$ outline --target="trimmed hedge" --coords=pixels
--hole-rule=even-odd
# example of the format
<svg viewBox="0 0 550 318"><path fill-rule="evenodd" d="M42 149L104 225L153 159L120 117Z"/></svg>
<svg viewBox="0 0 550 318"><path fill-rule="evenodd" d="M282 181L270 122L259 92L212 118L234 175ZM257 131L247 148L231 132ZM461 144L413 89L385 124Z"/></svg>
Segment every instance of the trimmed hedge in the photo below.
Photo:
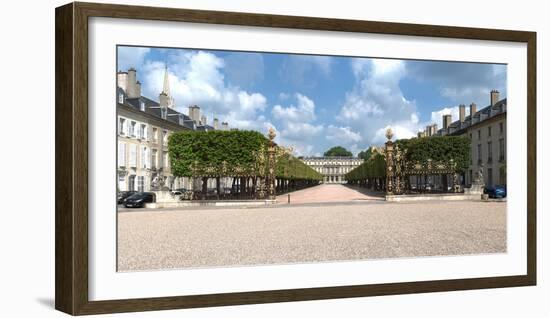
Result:
<svg viewBox="0 0 550 318"><path fill-rule="evenodd" d="M216 130L207 132L183 131L172 134L169 138L168 146L172 172L177 177L215 176L245 177L252 176L267 176L267 151L269 140L259 132L239 130L223 131ZM286 153L279 148L276 152L276 177L297 180L321 180L321 175L298 159Z"/></svg>
<svg viewBox="0 0 550 318"><path fill-rule="evenodd" d="M385 156L377 152L373 152L369 159L365 161L360 165L346 174L346 180L351 182L373 178L386 177L386 165Z"/></svg>
<svg viewBox="0 0 550 318"><path fill-rule="evenodd" d="M310 167L300 160L288 154L281 154L277 159L276 168L275 173L277 178L283 179L294 180L314 180L318 181L322 180L323 176L315 170Z"/></svg>
<svg viewBox="0 0 550 318"><path fill-rule="evenodd" d="M397 140L396 143L401 149L406 151L405 160L409 162L425 162L429 159L435 162L447 162L453 159L456 164L456 173L462 173L468 169L470 160L470 140L468 137L456 136L431 136L433 137L414 138Z"/></svg>

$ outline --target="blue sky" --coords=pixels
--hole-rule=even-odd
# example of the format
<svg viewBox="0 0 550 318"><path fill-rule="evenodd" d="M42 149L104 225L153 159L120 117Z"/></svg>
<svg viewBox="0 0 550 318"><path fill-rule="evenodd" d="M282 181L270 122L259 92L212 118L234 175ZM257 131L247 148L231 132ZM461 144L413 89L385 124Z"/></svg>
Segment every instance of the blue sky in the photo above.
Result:
<svg viewBox="0 0 550 318"><path fill-rule="evenodd" d="M335 56L326 56L205 50L132 47L119 46L118 51L118 70L125 70L132 67L137 69L143 95L157 101L162 88L165 64L168 68L172 95L178 110L186 114L190 105L198 104L210 123L215 116L234 128L259 130L264 134L270 126L277 131L276 142L294 148L296 155L319 155L332 146L344 146L355 154L371 145L383 144L385 128L391 126L397 138L410 138L428 124L435 123L440 127L442 114L453 114L453 120L458 119L458 105L475 102L479 109L489 104L489 92L493 89L499 90L502 98L506 97L506 65L492 64L406 60Z"/></svg>

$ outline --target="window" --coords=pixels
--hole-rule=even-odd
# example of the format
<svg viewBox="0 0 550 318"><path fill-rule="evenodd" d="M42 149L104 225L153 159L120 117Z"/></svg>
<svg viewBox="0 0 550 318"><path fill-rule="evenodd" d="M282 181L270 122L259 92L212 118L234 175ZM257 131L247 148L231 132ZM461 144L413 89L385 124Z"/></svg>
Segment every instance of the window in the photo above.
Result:
<svg viewBox="0 0 550 318"><path fill-rule="evenodd" d="M500 123L499 124L499 133L502 135L504 132L504 127L502 122Z"/></svg>
<svg viewBox="0 0 550 318"><path fill-rule="evenodd" d="M118 166L121 167L125 167L126 165L126 143L120 142L118 142Z"/></svg>
<svg viewBox="0 0 550 318"><path fill-rule="evenodd" d="M169 163L168 154L167 152L163 152L163 167L167 168L169 167Z"/></svg>
<svg viewBox="0 0 550 318"><path fill-rule="evenodd" d="M141 139L147 139L147 125L145 124L141 124L139 125L138 138Z"/></svg>
<svg viewBox="0 0 550 318"><path fill-rule="evenodd" d="M140 166L144 169L148 169L150 168L151 158L149 149L147 147L143 147L141 153L140 162Z"/></svg>
<svg viewBox="0 0 550 318"><path fill-rule="evenodd" d="M137 165L137 145L133 144L131 144L130 147L130 154L129 163L130 167L134 167L134 169Z"/></svg>
<svg viewBox="0 0 550 318"><path fill-rule="evenodd" d="M158 140L158 130L155 126L153 129L153 141L157 142Z"/></svg>
<svg viewBox="0 0 550 318"><path fill-rule="evenodd" d="M143 176L138 176L137 181L138 185L137 186L137 191L139 192L143 192L145 188L145 183L144 185L145 177Z"/></svg>
<svg viewBox="0 0 550 318"><path fill-rule="evenodd" d="M489 126L488 129L488 135L490 138L492 131L491 130L491 126Z"/></svg>
<svg viewBox="0 0 550 318"><path fill-rule="evenodd" d="M136 176L134 175L130 175L128 179L128 190L131 191L135 191L136 188L135 185Z"/></svg>
<svg viewBox="0 0 550 318"><path fill-rule="evenodd" d="M500 162L504 162L505 160L505 144L504 139L500 139L499 142L499 160Z"/></svg>
<svg viewBox="0 0 550 318"><path fill-rule="evenodd" d="M481 164L482 162L482 145L480 144L478 144L477 149L478 160L478 164Z"/></svg>
<svg viewBox="0 0 550 318"><path fill-rule="evenodd" d="M145 103L142 101L140 101L140 109L141 111L145 111Z"/></svg>
<svg viewBox="0 0 550 318"><path fill-rule="evenodd" d="M492 143L490 140L487 144L488 148L488 157L487 161L488 163L492 163Z"/></svg>
<svg viewBox="0 0 550 318"><path fill-rule="evenodd" d="M119 122L118 129L119 135L125 135L126 121L124 118L119 118Z"/></svg>
<svg viewBox="0 0 550 318"><path fill-rule="evenodd" d="M152 169L156 169L158 164L158 150L156 149L152 149L152 161L151 163Z"/></svg>
<svg viewBox="0 0 550 318"><path fill-rule="evenodd" d="M166 145L168 141L168 132L165 130L163 130L163 144Z"/></svg>
<svg viewBox="0 0 550 318"><path fill-rule="evenodd" d="M178 117L179 121L179 125L182 125L183 127L184 119L183 114L179 114Z"/></svg>
<svg viewBox="0 0 550 318"><path fill-rule="evenodd" d="M166 119L167 118L167 114L168 110L167 107L161 107L161 117L162 119Z"/></svg>
<svg viewBox="0 0 550 318"><path fill-rule="evenodd" d="M124 95L121 93L119 93L118 99L118 103L123 104L124 102Z"/></svg>
<svg viewBox="0 0 550 318"><path fill-rule="evenodd" d="M132 121L129 127L129 136L134 137L136 137L136 122Z"/></svg>
<svg viewBox="0 0 550 318"><path fill-rule="evenodd" d="M482 139L481 138L481 130L478 130L478 140Z"/></svg>
<svg viewBox="0 0 550 318"><path fill-rule="evenodd" d="M123 174L119 174L118 177L118 189L121 191L125 191L126 189L125 175Z"/></svg>

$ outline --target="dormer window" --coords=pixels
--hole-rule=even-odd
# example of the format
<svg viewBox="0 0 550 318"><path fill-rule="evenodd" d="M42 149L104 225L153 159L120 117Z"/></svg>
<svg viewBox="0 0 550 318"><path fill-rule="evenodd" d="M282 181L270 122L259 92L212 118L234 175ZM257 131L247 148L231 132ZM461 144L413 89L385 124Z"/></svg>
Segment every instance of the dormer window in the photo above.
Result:
<svg viewBox="0 0 550 318"><path fill-rule="evenodd" d="M182 125L182 127L184 123L184 119L183 114L179 114L179 125Z"/></svg>
<svg viewBox="0 0 550 318"><path fill-rule="evenodd" d="M144 101L140 101L140 109L141 111L145 111L145 102Z"/></svg>
<svg viewBox="0 0 550 318"><path fill-rule="evenodd" d="M118 103L123 104L124 102L124 95L123 93L119 93L118 99Z"/></svg>
<svg viewBox="0 0 550 318"><path fill-rule="evenodd" d="M168 110L167 107L161 107L161 117L162 119L166 119L167 118L167 114Z"/></svg>

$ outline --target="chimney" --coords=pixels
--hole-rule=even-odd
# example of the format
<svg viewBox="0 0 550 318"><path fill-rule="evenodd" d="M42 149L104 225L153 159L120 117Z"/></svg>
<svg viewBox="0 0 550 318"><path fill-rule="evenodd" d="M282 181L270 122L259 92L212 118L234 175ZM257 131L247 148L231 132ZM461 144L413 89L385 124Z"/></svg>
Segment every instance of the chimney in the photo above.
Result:
<svg viewBox="0 0 550 318"><path fill-rule="evenodd" d="M466 105L463 104L459 105L459 117L460 123L463 123L465 120L465 106Z"/></svg>
<svg viewBox="0 0 550 318"><path fill-rule="evenodd" d="M196 125L198 125L200 120L200 107L196 105L192 105L194 106L189 106L189 117L194 121Z"/></svg>
<svg viewBox="0 0 550 318"><path fill-rule="evenodd" d="M125 93L127 93L128 75L128 74L129 73L120 71L118 72L117 73L117 86L122 89Z"/></svg>
<svg viewBox="0 0 550 318"><path fill-rule="evenodd" d="M432 129L431 135L436 135L437 133L437 129L438 131L437 127L437 123L436 125L435 123L431 125L431 129Z"/></svg>
<svg viewBox="0 0 550 318"><path fill-rule="evenodd" d="M443 129L446 131L451 123L452 117L449 113L448 115L443 115L442 117L442 121Z"/></svg>
<svg viewBox="0 0 550 318"><path fill-rule="evenodd" d="M170 99L168 95L165 94L167 93L161 92L159 95L159 103L161 107L169 107L170 105Z"/></svg>
<svg viewBox="0 0 550 318"><path fill-rule="evenodd" d="M135 68L131 68L128 70L127 81L127 90L126 92L128 96L128 98L139 98L141 94L140 95L140 90L141 86L137 81L137 72Z"/></svg>
<svg viewBox="0 0 550 318"><path fill-rule="evenodd" d="M201 115L201 125L206 125L207 123L207 117L203 115L202 117Z"/></svg>
<svg viewBox="0 0 550 318"><path fill-rule="evenodd" d="M138 81L136 83L136 93L138 98L141 97L141 83L142 82Z"/></svg>
<svg viewBox="0 0 550 318"><path fill-rule="evenodd" d="M215 130L218 130L219 128L219 123L218 118L214 118L213 121L213 126Z"/></svg>
<svg viewBox="0 0 550 318"><path fill-rule="evenodd" d="M222 124L222 130L227 130L229 129L228 124L227 122L222 122L221 126Z"/></svg>
<svg viewBox="0 0 550 318"><path fill-rule="evenodd" d="M477 105L475 103L471 103L470 106L470 115L472 121L473 117L477 111Z"/></svg>
<svg viewBox="0 0 550 318"><path fill-rule="evenodd" d="M499 100L499 91L497 90L492 90L490 94L491 106L497 105L496 104Z"/></svg>

